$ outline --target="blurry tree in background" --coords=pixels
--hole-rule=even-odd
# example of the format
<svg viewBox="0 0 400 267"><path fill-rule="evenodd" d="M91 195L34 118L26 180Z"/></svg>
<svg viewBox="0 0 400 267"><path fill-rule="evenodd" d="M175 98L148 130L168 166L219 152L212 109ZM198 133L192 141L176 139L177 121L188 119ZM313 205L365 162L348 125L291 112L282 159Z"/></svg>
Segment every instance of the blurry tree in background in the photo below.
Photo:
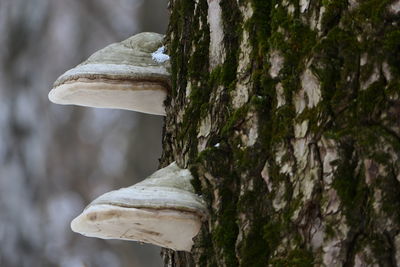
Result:
<svg viewBox="0 0 400 267"><path fill-rule="evenodd" d="M122 40L138 32L144 31L165 32L167 25L167 4L165 0L95 0L0 0L0 245L0 267L23 266L160 266L159 248L148 245L140 245L134 242L110 241L88 238L72 233L68 224L93 198L109 190L131 185L154 171L158 166L161 148L162 117L145 115L127 111L103 110L51 104L46 97L53 81L62 73L78 64L95 51L113 42Z"/></svg>

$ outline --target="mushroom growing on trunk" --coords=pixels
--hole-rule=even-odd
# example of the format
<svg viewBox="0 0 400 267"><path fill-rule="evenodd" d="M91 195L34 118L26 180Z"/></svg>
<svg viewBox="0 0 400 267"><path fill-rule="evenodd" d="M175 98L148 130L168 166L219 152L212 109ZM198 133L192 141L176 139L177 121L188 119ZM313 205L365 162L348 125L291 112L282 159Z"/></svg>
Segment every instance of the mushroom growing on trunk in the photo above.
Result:
<svg viewBox="0 0 400 267"><path fill-rule="evenodd" d="M133 36L119 43L112 44L95 53L84 62L60 76L55 82L49 94L50 101L59 104L72 104L91 107L124 109L159 115L165 115L165 110L163 104L170 86L169 57L163 53L163 35L155 33L145 32Z"/></svg>
<svg viewBox="0 0 400 267"><path fill-rule="evenodd" d="M143 181L132 186L103 194L88 205L80 215L71 222L72 230L86 236L107 239L118 239L139 241L149 243L176 250L190 251L193 244L193 238L198 234L203 220L207 218L207 209L201 197L195 194L191 182L193 178L189 170L179 168L175 162L157 171Z"/></svg>

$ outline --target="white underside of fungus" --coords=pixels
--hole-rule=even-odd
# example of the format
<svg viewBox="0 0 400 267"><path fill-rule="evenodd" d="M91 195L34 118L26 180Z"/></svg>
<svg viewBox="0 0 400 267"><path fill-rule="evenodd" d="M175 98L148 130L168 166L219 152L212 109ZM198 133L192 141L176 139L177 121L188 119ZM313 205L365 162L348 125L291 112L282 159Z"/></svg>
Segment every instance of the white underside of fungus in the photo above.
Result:
<svg viewBox="0 0 400 267"><path fill-rule="evenodd" d="M166 92L161 85L154 83L144 82L139 85L136 83L125 82L116 84L111 81L96 82L90 81L80 81L78 80L73 83L60 85L49 93L49 98L53 103L68 105L72 104L89 107L122 109L127 110L139 111L143 113L158 115L165 115L165 110L163 105L160 105L164 100L166 96Z"/></svg>

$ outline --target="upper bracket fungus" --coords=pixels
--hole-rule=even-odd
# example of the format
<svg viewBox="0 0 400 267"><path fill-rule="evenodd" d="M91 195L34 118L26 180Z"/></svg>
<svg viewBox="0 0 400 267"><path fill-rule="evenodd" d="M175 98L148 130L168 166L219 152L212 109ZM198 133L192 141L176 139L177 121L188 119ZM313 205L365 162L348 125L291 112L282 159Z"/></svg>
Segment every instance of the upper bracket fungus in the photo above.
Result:
<svg viewBox="0 0 400 267"><path fill-rule="evenodd" d="M175 250L190 251L193 244L193 239L199 232L202 221L207 218L207 209L202 199L196 195L190 182L193 178L189 170L179 168L175 162L157 171L143 181L132 186L103 194L88 205L80 215L71 222L71 229L86 236L107 239L113 239L132 240L150 243Z"/></svg>
<svg viewBox="0 0 400 267"><path fill-rule="evenodd" d="M72 104L91 107L124 109L159 115L165 115L165 110L163 103L170 85L169 60L160 61L153 59L153 53L163 46L163 35L155 33L145 32L133 36L119 43L112 44L96 52L85 61L79 65L60 76L55 82L52 89L49 94L50 101L59 104Z"/></svg>

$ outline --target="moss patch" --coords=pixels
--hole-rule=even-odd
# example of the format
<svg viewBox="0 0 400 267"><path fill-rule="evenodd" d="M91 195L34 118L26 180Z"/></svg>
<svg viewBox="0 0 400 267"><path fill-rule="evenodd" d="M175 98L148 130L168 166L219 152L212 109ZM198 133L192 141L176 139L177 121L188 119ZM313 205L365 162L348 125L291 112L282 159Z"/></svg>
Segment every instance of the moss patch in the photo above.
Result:
<svg viewBox="0 0 400 267"><path fill-rule="evenodd" d="M294 249L296 250L291 250L285 257L273 259L271 262L271 266L278 267L285 267L289 266L298 267L307 267L314 266L314 260L312 252L304 249Z"/></svg>

